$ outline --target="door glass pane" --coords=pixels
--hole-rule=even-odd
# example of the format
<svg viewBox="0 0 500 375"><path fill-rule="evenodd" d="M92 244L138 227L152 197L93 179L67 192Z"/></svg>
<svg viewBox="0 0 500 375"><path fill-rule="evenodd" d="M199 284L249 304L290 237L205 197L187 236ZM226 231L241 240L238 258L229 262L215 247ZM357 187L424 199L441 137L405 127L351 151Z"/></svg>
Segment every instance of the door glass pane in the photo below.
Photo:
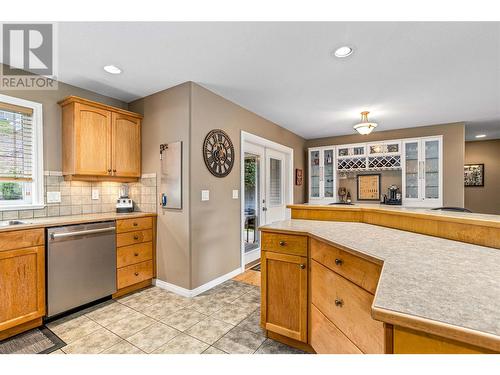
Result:
<svg viewBox="0 0 500 375"><path fill-rule="evenodd" d="M260 207L259 205L261 201L260 192L260 178L261 160L259 156L247 153L245 153L244 176L244 238L245 252L248 252L258 248L260 245L260 238L258 228L260 224Z"/></svg>
<svg viewBox="0 0 500 375"><path fill-rule="evenodd" d="M279 159L270 158L270 179L269 184L270 192L269 203L273 206L278 206L282 204L282 161Z"/></svg>
<svg viewBox="0 0 500 375"><path fill-rule="evenodd" d="M406 168L405 177L406 189L405 198L418 198L418 142L405 143L405 158L406 156L405 167Z"/></svg>
<svg viewBox="0 0 500 375"><path fill-rule="evenodd" d="M431 141L425 141L425 198L435 199L439 198L439 141L435 140Z"/></svg>
<svg viewBox="0 0 500 375"><path fill-rule="evenodd" d="M330 198L334 197L334 177L333 150L325 150L324 153L324 198Z"/></svg>
<svg viewBox="0 0 500 375"><path fill-rule="evenodd" d="M314 198L320 198L320 151L311 151L310 154L310 196Z"/></svg>

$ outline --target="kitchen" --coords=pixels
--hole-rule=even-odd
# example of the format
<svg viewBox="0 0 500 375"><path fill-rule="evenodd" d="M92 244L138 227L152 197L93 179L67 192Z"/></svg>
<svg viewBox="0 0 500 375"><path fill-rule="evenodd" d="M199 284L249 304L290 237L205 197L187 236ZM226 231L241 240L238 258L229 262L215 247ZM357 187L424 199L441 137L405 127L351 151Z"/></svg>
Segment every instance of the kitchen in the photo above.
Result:
<svg viewBox="0 0 500 375"><path fill-rule="evenodd" d="M494 99L469 106L474 90L464 90L451 99L457 74L440 66L441 90L427 93L439 106L419 105L418 96L409 90L396 101L382 78L409 68L396 63L417 53L403 43L406 32L434 45L443 62L456 58L456 40L448 34L468 36L481 48L498 39L497 24L437 23L364 24L354 31L349 23L274 23L254 24L58 22L57 26L62 66L56 88L48 90L0 89L0 353L19 354L359 354L498 354L500 350L499 308L500 187L500 118L483 119L496 110ZM277 78L267 90L262 70L277 72L268 66L230 64L231 47L246 41L248 29L264 38L277 34L271 63L290 51L287 36L300 32L317 39L314 49L325 53L318 68L314 53L282 74L303 75L307 91L298 84L291 91ZM124 39L160 41L166 34L178 59L173 59L168 49L156 50L158 60L167 61L171 77L152 60L142 67L123 51L111 57L106 49ZM495 99L500 89L486 76L498 63L498 48L458 61L456 68L471 87L476 82ZM354 95L363 86L352 83L361 70L366 80L373 67L362 58L373 51L369 36L392 37L399 46L392 66L383 67L383 75L371 77L368 91ZM225 57L234 74L219 76L220 66L202 74L181 62L208 39L219 40L217 53ZM327 80L344 78L342 90L322 90L314 79L315 66ZM93 55L76 62L76 47L90 40L106 61ZM415 63L408 78L415 86L425 74L429 85L437 76ZM350 33L358 44L317 35L325 27L334 35ZM335 102L327 120L319 108ZM266 51L254 46L254 60ZM4 61L1 65L4 76L12 68ZM209 65L212 51L199 60ZM311 41L300 40L304 52ZM140 51L154 51L148 43ZM402 87L394 77L391 87ZM260 85L256 92L251 88L254 81Z"/></svg>

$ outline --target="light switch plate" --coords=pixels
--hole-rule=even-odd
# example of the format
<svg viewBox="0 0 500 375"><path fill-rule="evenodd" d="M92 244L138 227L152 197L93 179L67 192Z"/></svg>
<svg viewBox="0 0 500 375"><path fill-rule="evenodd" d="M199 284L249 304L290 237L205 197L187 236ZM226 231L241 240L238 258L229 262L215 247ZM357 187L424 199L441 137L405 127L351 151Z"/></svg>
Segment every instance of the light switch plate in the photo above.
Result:
<svg viewBox="0 0 500 375"><path fill-rule="evenodd" d="M209 192L210 194L209 190L202 190L201 193L201 200L204 201L209 201Z"/></svg>
<svg viewBox="0 0 500 375"><path fill-rule="evenodd" d="M98 200L99 198L99 189L92 189L92 200Z"/></svg>
<svg viewBox="0 0 500 375"><path fill-rule="evenodd" d="M47 203L60 203L61 201L61 193L59 192L47 192Z"/></svg>
<svg viewBox="0 0 500 375"><path fill-rule="evenodd" d="M239 190L232 190L232 199L238 199L239 197Z"/></svg>

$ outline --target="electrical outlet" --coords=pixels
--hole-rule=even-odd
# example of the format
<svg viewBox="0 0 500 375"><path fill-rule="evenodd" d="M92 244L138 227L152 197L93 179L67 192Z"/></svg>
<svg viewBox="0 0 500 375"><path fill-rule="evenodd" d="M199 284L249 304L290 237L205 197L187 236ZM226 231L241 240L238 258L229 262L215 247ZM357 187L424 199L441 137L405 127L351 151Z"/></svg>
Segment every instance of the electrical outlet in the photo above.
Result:
<svg viewBox="0 0 500 375"><path fill-rule="evenodd" d="M60 203L61 201L61 193L59 192L47 192L47 203Z"/></svg>
<svg viewBox="0 0 500 375"><path fill-rule="evenodd" d="M99 189L92 189L92 200L98 200L99 198Z"/></svg>
<svg viewBox="0 0 500 375"><path fill-rule="evenodd" d="M232 199L238 199L239 197L239 190L232 190Z"/></svg>

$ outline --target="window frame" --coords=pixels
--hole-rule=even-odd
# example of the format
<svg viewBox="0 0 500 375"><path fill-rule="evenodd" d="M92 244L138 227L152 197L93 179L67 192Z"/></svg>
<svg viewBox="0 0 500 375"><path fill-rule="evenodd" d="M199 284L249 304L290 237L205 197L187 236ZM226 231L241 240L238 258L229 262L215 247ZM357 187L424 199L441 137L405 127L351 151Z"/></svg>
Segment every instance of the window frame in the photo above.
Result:
<svg viewBox="0 0 500 375"><path fill-rule="evenodd" d="M45 207L44 200L44 183L43 160L43 105L40 103L19 98L6 95L0 94L0 103L5 103L29 108L33 110L32 118L33 128L33 159L32 163L33 167L32 174L32 179L33 177L31 192L32 199L31 203L26 203L25 199L10 203L0 200L0 211L7 211L27 209L40 209Z"/></svg>

